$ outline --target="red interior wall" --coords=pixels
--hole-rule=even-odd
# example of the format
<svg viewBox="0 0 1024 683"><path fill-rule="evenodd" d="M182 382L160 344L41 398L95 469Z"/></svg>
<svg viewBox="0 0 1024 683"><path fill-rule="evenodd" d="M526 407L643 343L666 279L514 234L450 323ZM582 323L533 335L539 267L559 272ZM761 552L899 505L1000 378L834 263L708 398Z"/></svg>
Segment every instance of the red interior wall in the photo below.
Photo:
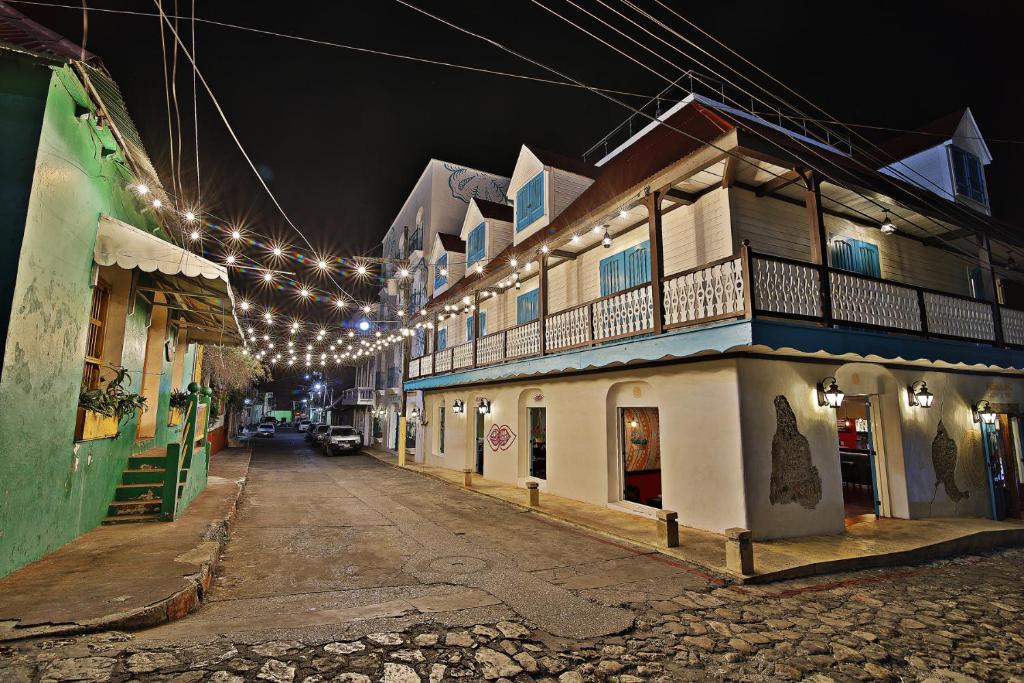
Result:
<svg viewBox="0 0 1024 683"><path fill-rule="evenodd" d="M211 447L211 456L224 448L227 442L225 426L222 424L221 426L207 433L207 437Z"/></svg>
<svg viewBox="0 0 1024 683"><path fill-rule="evenodd" d="M648 500L661 494L661 476L660 472L645 472L641 473L627 473L625 477L625 484L637 487L640 492L640 502L645 505Z"/></svg>

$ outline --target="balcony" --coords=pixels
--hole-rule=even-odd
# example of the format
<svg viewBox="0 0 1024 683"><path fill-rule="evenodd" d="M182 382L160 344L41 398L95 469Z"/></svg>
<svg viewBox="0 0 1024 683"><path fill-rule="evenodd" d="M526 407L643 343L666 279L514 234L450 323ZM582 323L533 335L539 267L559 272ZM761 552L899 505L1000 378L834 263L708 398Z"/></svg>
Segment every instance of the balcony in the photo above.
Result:
<svg viewBox="0 0 1024 683"><path fill-rule="evenodd" d="M377 371L374 376L375 380L374 383L374 388L378 391L384 391L386 387L385 378L385 373L381 371Z"/></svg>
<svg viewBox="0 0 1024 683"><path fill-rule="evenodd" d="M353 387L344 390L342 394L342 405L348 405L359 406L364 405L371 406L375 404L374 396L375 392L373 387Z"/></svg>
<svg viewBox="0 0 1024 683"><path fill-rule="evenodd" d="M655 288L649 283L548 315L543 322L537 320L410 360L408 379L458 372L532 357L558 354L630 338L656 337L662 333L729 320L799 323L803 330L838 328L845 330L902 334L929 340L948 340L989 347L987 353L971 355L989 363L1000 348L1024 348L1024 312L969 297L922 288L795 260L755 253L745 246L739 254L667 277L660 280L660 306L655 307ZM818 337L807 350L816 351L826 347Z"/></svg>

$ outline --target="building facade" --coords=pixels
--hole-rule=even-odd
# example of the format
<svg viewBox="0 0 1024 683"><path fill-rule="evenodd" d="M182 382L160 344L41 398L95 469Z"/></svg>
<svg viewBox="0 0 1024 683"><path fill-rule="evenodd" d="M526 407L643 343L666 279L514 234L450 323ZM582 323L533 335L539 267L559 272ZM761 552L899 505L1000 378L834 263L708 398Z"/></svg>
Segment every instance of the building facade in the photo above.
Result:
<svg viewBox="0 0 1024 683"><path fill-rule="evenodd" d="M969 516L1002 518L1021 515L1020 407L1024 394L1024 301L1014 295L1021 277L1011 256L1020 246L988 216L983 167L990 161L969 111L944 125L949 137L918 136L918 148L852 150L833 137L773 123L699 95L690 95L659 118L664 125L638 125L593 167L524 147L516 161L507 195L514 208L511 234L488 246L485 260L431 300L409 327L430 337L422 353L412 352L405 389L424 395L417 462L476 473L518 487L535 480L543 491L648 516L660 508L676 510L683 525L718 532L734 526L749 529L757 539L842 533L849 520L864 515L906 518ZM949 172L935 170L938 154L947 160Z"/></svg>
<svg viewBox="0 0 1024 683"><path fill-rule="evenodd" d="M0 210L4 245L0 299L3 364L0 384L0 576L34 560L105 521L174 519L205 486L211 401L193 382L202 382L202 344L212 342L207 302L231 302L225 270L174 245L152 200L166 198L115 84L98 59L3 5L0 11L6 41L0 44L0 153L3 157ZM82 395L89 390L105 390L123 368L122 389L145 398L147 408L116 419L82 407ZM228 327L216 339L239 340L238 330L230 314L218 320ZM173 475L164 475L170 449L175 449Z"/></svg>

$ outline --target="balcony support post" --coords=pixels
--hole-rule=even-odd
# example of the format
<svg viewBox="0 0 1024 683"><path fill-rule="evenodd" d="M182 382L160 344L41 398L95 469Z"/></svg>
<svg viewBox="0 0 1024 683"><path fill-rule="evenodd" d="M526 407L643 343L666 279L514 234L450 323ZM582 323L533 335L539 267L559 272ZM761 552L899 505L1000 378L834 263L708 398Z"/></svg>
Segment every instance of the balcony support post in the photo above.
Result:
<svg viewBox="0 0 1024 683"><path fill-rule="evenodd" d="M828 242L825 225L820 189L820 177L816 172L805 170L801 172L806 184L805 203L808 213L812 262L819 266L822 310L822 315L826 326L832 326L832 306L830 288L830 276L828 266Z"/></svg>
<svg viewBox="0 0 1024 683"><path fill-rule="evenodd" d="M1004 346L1004 338L999 297L1000 289L992 259L991 244L989 239L986 235L978 234L980 250L980 260L983 268L987 268L990 278L990 294L992 303L995 344L1000 347Z"/></svg>
<svg viewBox="0 0 1024 683"><path fill-rule="evenodd" d="M480 335L480 318L481 314L480 305L480 291L474 292L474 303L472 331L472 367L477 368L477 349L478 339Z"/></svg>
<svg viewBox="0 0 1024 683"><path fill-rule="evenodd" d="M538 330L539 336L538 343L539 355L545 355L547 351L546 346L546 320L548 309L548 258L546 254L541 254L538 259L539 263L538 286Z"/></svg>
<svg viewBox="0 0 1024 683"><path fill-rule="evenodd" d="M662 216L661 208L662 192L655 189L647 195L646 200L648 215L649 239L649 249L651 269L651 283L653 312L653 334L661 334L663 330L663 299L662 290L664 274L663 245Z"/></svg>

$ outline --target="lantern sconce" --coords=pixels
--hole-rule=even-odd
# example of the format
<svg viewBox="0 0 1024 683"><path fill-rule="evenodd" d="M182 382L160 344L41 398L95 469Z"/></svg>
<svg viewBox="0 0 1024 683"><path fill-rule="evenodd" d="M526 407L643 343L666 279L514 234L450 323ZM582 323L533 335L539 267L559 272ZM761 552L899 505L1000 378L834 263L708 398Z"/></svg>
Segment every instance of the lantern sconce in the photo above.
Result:
<svg viewBox="0 0 1024 683"><path fill-rule="evenodd" d="M914 382L908 386L907 390L908 394L908 402L911 407L929 408L933 404L934 396L928 389L926 381L920 380Z"/></svg>
<svg viewBox="0 0 1024 683"><path fill-rule="evenodd" d="M981 400L972 406L972 416L975 423L980 422L985 425L991 425L996 422L997 414L990 404L988 400Z"/></svg>
<svg viewBox="0 0 1024 683"><path fill-rule="evenodd" d="M420 417L420 412L418 407L414 406L409 410L409 418L414 421Z"/></svg>
<svg viewBox="0 0 1024 683"><path fill-rule="evenodd" d="M477 404L477 409L480 414L485 415L490 413L491 408L491 404L489 400L485 398L480 398Z"/></svg>
<svg viewBox="0 0 1024 683"><path fill-rule="evenodd" d="M465 409L465 405L463 401L459 399L455 399L452 405L451 409L454 414L462 414Z"/></svg>
<svg viewBox="0 0 1024 683"><path fill-rule="evenodd" d="M826 377L819 382L817 386L818 402L821 407L827 406L834 409L838 409L842 405L845 395L839 388L835 377Z"/></svg>

